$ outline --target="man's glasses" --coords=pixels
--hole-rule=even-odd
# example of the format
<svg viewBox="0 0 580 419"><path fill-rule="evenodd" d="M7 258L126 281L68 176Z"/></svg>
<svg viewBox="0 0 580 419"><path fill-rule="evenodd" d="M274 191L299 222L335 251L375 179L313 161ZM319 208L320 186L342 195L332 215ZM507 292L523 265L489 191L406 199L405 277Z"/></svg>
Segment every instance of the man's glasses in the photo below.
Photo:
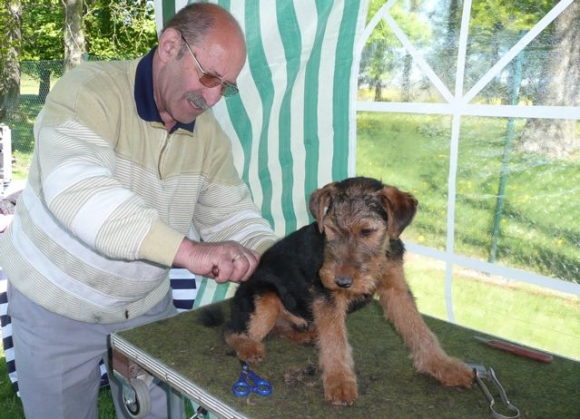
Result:
<svg viewBox="0 0 580 419"><path fill-rule="evenodd" d="M190 46L183 36L182 34L181 37L186 46L189 51L201 74L199 78L200 83L206 87L211 88L221 85L221 95L228 97L236 95L239 91L236 85L223 80L219 77L205 72L201 65L197 59Z"/></svg>

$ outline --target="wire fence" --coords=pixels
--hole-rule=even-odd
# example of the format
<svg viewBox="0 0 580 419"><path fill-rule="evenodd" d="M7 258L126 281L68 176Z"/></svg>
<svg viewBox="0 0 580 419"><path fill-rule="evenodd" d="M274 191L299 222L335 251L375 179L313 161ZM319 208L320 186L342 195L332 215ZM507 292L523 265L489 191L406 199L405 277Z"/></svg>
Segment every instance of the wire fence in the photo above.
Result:
<svg viewBox="0 0 580 419"><path fill-rule="evenodd" d="M0 132L0 150L1 156L0 177L4 182L4 186L9 183L12 177L21 178L26 177L32 156L34 145L33 128L36 117L42 108L49 92L63 74L64 66L64 60L45 60L41 61L20 61L21 78L20 83L20 93L15 103L6 109L5 115L0 121L2 128ZM102 57L92 56L85 56L84 61L100 61ZM6 137L10 135L10 142Z"/></svg>

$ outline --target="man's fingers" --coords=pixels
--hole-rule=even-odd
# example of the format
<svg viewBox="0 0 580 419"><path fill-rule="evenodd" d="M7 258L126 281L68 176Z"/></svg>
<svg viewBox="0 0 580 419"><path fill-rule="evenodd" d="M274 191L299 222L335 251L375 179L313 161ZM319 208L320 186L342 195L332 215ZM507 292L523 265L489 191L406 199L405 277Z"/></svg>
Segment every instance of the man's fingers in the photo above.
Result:
<svg viewBox="0 0 580 419"><path fill-rule="evenodd" d="M236 282L242 282L247 280L254 271L257 266L259 259L259 255L256 253L248 249L240 249L239 252L226 256L222 256L216 269L213 270L218 274L213 276L218 283L229 281Z"/></svg>

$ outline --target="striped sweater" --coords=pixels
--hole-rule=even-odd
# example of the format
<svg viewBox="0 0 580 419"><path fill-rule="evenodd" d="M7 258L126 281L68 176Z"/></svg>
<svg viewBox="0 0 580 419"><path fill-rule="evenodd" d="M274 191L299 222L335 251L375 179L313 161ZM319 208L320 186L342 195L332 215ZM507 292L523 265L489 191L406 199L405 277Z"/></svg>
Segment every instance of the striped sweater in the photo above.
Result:
<svg viewBox="0 0 580 419"><path fill-rule="evenodd" d="M234 240L261 252L276 239L267 221L263 219L234 167L230 142L209 110L199 116L193 125L180 124L169 133L165 128L153 102L151 67L153 51L141 60L103 63L85 63L65 74L52 90L34 126L35 149L27 183L17 205L14 221L0 242L0 262L13 286L33 301L51 311L76 320L94 323L114 323L143 314L163 298L169 290L168 270L184 237L194 230L205 241Z"/></svg>

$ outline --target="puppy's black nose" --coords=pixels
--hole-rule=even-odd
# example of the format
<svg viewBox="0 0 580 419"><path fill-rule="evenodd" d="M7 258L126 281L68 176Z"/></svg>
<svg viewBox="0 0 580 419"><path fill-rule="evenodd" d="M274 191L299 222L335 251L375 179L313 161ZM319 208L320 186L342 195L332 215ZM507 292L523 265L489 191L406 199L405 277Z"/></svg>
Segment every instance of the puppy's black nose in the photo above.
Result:
<svg viewBox="0 0 580 419"><path fill-rule="evenodd" d="M345 288L349 288L352 284L353 281L351 276L336 276L335 279L335 283L340 287Z"/></svg>

